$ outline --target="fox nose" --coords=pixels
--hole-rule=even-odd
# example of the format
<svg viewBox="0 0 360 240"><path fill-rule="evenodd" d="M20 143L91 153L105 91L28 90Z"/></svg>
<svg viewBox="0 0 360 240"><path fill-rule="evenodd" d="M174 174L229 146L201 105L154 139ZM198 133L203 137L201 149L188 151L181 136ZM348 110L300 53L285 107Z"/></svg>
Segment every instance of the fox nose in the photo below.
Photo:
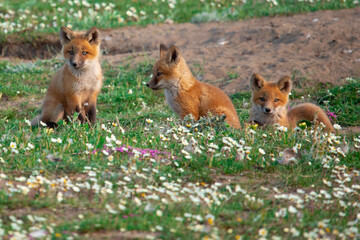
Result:
<svg viewBox="0 0 360 240"><path fill-rule="evenodd" d="M77 67L79 65L75 62L73 62L72 65L73 67Z"/></svg>
<svg viewBox="0 0 360 240"><path fill-rule="evenodd" d="M146 86L149 87L149 85L150 84L146 83Z"/></svg>
<svg viewBox="0 0 360 240"><path fill-rule="evenodd" d="M271 113L271 109L269 108L264 108L265 113Z"/></svg>

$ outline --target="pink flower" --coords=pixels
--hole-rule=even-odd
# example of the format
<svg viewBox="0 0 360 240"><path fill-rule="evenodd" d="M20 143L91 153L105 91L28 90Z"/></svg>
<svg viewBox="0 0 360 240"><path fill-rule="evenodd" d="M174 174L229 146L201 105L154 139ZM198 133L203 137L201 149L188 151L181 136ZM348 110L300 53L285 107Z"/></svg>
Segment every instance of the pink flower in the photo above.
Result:
<svg viewBox="0 0 360 240"><path fill-rule="evenodd" d="M337 118L337 114L336 116L334 112L330 112L327 108L327 114L330 120L332 121L336 119Z"/></svg>

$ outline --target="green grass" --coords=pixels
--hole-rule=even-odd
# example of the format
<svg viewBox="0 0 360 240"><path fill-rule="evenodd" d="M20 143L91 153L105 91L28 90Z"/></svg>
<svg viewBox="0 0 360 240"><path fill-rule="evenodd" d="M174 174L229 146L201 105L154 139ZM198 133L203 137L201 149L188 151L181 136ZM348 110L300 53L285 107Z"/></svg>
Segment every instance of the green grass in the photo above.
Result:
<svg viewBox="0 0 360 240"><path fill-rule="evenodd" d="M324 238L359 239L359 215L360 135L349 132L332 135L312 130L311 125L297 132L284 131L276 127L262 129L246 124L249 114L251 92L239 92L231 96L242 124L242 130L231 129L218 117L208 117L196 122L190 118L180 121L165 103L163 91L151 91L145 85L149 78L153 61L147 60L134 67L127 65L114 66L107 62L103 62L104 84L98 99L98 121L93 127L75 121L70 123L60 122L60 127L53 132L45 128L30 128L26 122L37 115L50 79L63 62L56 59L24 63L0 62L0 239L39 237L43 239L101 239L106 237L121 238L139 233L138 238L183 239L250 239L280 237L284 239ZM61 25L70 25L74 29L86 29L95 25L103 29L134 25L156 24L170 19L176 22L202 22L218 20L230 20L331 9L355 7L354 1L316 1L312 2L280 1L275 6L273 1L178 1L126 1L106 2L104 6L98 1L6 1L0 2L0 43L17 40L28 41L57 32ZM306 78L292 90L292 103L311 101L338 116L333 121L342 127L360 127L360 79L350 79L342 86L320 85L310 87ZM293 164L280 164L284 159L283 152L297 150ZM193 68L203 72L203 65L197 64ZM228 72L230 81L236 77L236 73Z"/></svg>
<svg viewBox="0 0 360 240"><path fill-rule="evenodd" d="M139 238L185 239L189 238L254 239L267 232L267 237L279 236L284 239L303 238L318 236L357 238L359 205L351 205L357 202L359 194L360 154L358 150L360 137L350 133L337 136L314 131L310 128L296 132L285 131L272 127L261 129L246 124L249 113L250 92L240 92L231 96L243 126L240 131L227 127L220 118L209 117L196 123L190 117L181 122L164 101L164 93L160 91L153 92L143 84L148 81L153 62L143 62L135 67L125 66L114 66L105 61L103 65L105 82L98 98L98 120L95 126L61 122L60 127L53 132L45 128L30 128L25 121L37 115L40 105L32 104L44 97L49 80L62 63L58 60L46 60L33 63L20 63L0 62L1 101L0 118L0 237L7 239L12 235L23 236L36 233L39 229L45 230L43 238L64 239L69 238L94 238L99 234L117 234L118 238L131 231L135 231L141 234ZM311 94L311 100L332 111L338 116L334 122L343 126L360 126L360 120L352 115L359 110L359 99L360 79L352 79L342 86L329 86L315 90L303 86L302 93ZM283 151L298 146L296 158L296 163L284 165L279 164ZM143 149L155 149L161 152L153 156L140 154ZM116 149L124 146L139 149L130 154ZM294 102L301 100L301 93L296 90L291 97ZM349 152L342 153L345 144Z"/></svg>
<svg viewBox="0 0 360 240"><path fill-rule="evenodd" d="M333 10L358 6L354 1L341 1L335 0L325 1L321 0L310 2L291 0L283 1L276 1L250 0L246 1L232 0L223 0L219 1L209 0L200 1L184 0L180 1L172 0L161 0L151 1L143 0L135 1L131 0L115 1L105 1L93 0L85 1L79 0L59 1L53 0L47 1L29 0L19 0L15 1L5 0L0 4L0 44L6 42L12 42L15 40L27 41L31 42L47 33L56 33L62 25L68 26L76 30L83 30L95 26L102 29L117 28L130 25L136 25L157 24L169 19L177 23L186 22L201 22L225 20L235 20L266 16L281 15L286 15L304 12L323 10Z"/></svg>
<svg viewBox="0 0 360 240"><path fill-rule="evenodd" d="M308 79L304 78L304 81L295 84L295 90L293 90L291 98L295 100L298 99L302 99L299 101L309 101L314 102L318 104L323 105L323 109L327 111L331 118L338 121L342 123L343 126L359 126L360 124L359 118L356 113L360 111L360 85L358 79L350 78L346 78L346 84L338 86L331 86L331 84L320 83L316 83L313 87L307 87L312 82Z"/></svg>
<svg viewBox="0 0 360 240"><path fill-rule="evenodd" d="M359 113L360 109L360 86L358 80L351 78L347 78L348 83L342 86L337 86L330 89L321 91L318 95L319 97L319 101L324 104L328 104L330 111L337 113L339 116L339 120L345 125L351 126L351 125L355 126L359 126L359 118L358 114L353 113Z"/></svg>

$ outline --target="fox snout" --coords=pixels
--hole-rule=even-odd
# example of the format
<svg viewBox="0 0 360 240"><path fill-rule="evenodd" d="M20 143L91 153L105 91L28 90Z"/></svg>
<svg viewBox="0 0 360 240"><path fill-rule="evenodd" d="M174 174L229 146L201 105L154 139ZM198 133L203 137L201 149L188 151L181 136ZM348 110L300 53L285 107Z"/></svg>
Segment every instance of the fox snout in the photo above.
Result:
<svg viewBox="0 0 360 240"><path fill-rule="evenodd" d="M84 65L84 61L82 61L78 59L75 57L73 58L71 58L69 62L70 62L70 65L76 69L79 69L83 67Z"/></svg>
<svg viewBox="0 0 360 240"><path fill-rule="evenodd" d="M263 111L265 114L269 114L273 113L273 109L272 108L264 107L263 106Z"/></svg>
<svg viewBox="0 0 360 240"><path fill-rule="evenodd" d="M76 68L78 67L78 63L73 61L70 61L71 65Z"/></svg>
<svg viewBox="0 0 360 240"><path fill-rule="evenodd" d="M145 83L147 84L145 85L153 90L157 90L158 88L156 79L154 77L152 78L147 82L149 83Z"/></svg>
<svg viewBox="0 0 360 240"><path fill-rule="evenodd" d="M70 64L75 68L78 68L79 64L77 62L73 61L70 60Z"/></svg>

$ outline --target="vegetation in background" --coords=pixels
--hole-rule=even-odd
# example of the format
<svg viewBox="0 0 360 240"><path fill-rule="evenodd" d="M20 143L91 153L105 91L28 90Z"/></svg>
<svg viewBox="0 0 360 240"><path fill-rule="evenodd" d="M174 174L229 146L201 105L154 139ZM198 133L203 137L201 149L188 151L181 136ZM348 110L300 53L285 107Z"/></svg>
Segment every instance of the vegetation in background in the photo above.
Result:
<svg viewBox="0 0 360 240"><path fill-rule="evenodd" d="M317 239L359 239L360 215L359 195L360 191L360 134L339 131L335 135L326 133L308 123L301 123L294 132L279 126L264 128L247 124L250 106L250 92L239 92L231 96L242 124L242 130L230 129L221 117L208 116L196 123L190 116L181 122L165 103L163 91L152 91L145 86L153 64L145 61L135 66L114 66L107 62L103 62L104 84L98 99L98 121L93 127L75 121L61 121L56 131L45 128L31 128L28 120L37 115L50 79L63 62L56 59L23 63L0 62L0 239L95 239L136 237L140 239ZM4 1L0 2L0 44L10 39L30 41L45 34L58 32L59 27L64 25L76 29L87 29L95 25L101 28L116 28L127 25L141 25L165 22L200 22L237 19L313 11L324 9L337 9L358 6L358 1L290 1L172 0L132 0L101 2L97 0ZM327 111L337 129L344 128L354 129L360 125L360 79L349 78L343 86L317 86L310 88L301 82L292 93L291 98L294 103L306 101L315 102ZM230 72L229 79L236 78L237 72Z"/></svg>
<svg viewBox="0 0 360 240"><path fill-rule="evenodd" d="M5 0L0 3L0 44L9 39L14 40L31 41L35 38L41 37L45 33L56 33L61 26L67 26L76 30L80 30L87 29L93 26L104 29L111 28L117 28L128 25L138 25L155 24L170 21L177 23L192 21L196 23L201 22L228 20L236 20L257 17L280 15L284 15L328 9L333 10L358 6L358 1L347 1L331 0L327 1L319 0L315 1L291 0L284 1L276 0L203 0L198 1L188 0L154 0L150 1L146 0L132 1L134 0L110 1L88 0L66 0L62 1L52 0L47 1L31 0L19 0L17 1Z"/></svg>
<svg viewBox="0 0 360 240"><path fill-rule="evenodd" d="M36 115L50 78L62 63L58 59L28 63L13 64L8 62L0 62L1 80L0 92L2 105L0 112L0 237L72 239L114 236L121 238L131 231L136 231L140 238L158 238L235 239L247 239L271 237L294 238L313 238L322 237L359 238L359 205L357 201L360 191L359 180L360 136L349 134L341 136L328 134L303 124L294 133L282 127L262 129L245 123L248 117L250 96L249 92L237 93L232 98L242 123L242 130L231 129L218 117L209 117L196 122L190 118L180 121L164 102L163 91L152 91L143 84L149 80L151 64L145 61L134 68L127 66L114 66L104 62L105 83L98 100L98 121L94 127L76 122L61 122L59 128L54 131L44 128L31 128L28 124L30 119ZM359 119L343 107L359 111L360 79L350 79L346 85L313 92L312 96L325 108L329 107L338 116L333 122L340 125L360 125ZM294 92L293 100L301 100L302 96Z"/></svg>

